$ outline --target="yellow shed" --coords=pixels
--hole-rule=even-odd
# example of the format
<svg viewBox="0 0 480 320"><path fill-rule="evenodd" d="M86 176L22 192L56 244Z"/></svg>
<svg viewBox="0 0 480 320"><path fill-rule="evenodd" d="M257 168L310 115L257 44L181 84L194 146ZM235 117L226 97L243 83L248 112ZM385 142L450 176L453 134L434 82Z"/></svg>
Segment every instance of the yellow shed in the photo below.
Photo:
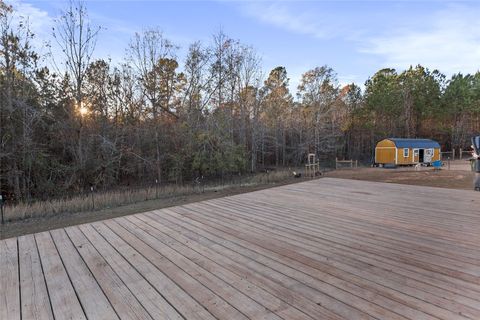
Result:
<svg viewBox="0 0 480 320"><path fill-rule="evenodd" d="M396 165L415 165L420 163L429 165L434 162L441 159L440 146L438 142L428 139L415 139L393 138L388 138L377 143L375 150L375 165L383 165L387 164Z"/></svg>

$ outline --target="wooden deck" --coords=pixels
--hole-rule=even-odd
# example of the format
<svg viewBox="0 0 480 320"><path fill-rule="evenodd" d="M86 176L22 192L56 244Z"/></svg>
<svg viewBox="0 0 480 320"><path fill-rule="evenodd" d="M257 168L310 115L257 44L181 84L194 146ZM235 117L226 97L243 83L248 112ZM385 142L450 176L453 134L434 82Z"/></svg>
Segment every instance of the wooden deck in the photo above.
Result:
<svg viewBox="0 0 480 320"><path fill-rule="evenodd" d="M0 241L0 319L290 319L480 319L480 194L475 192L325 178L276 188L155 211Z"/></svg>

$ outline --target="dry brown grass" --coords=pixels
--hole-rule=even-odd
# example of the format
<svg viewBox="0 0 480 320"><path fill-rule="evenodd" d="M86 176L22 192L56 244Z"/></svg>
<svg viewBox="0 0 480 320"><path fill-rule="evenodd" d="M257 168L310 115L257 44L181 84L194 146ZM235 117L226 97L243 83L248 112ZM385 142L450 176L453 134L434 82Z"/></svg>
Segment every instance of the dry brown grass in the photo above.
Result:
<svg viewBox="0 0 480 320"><path fill-rule="evenodd" d="M156 188L152 187L141 188L125 190L116 190L101 192L95 192L93 195L93 203L91 194L78 196L65 199L57 199L49 201L39 201L31 203L22 203L15 205L4 207L5 221L16 221L24 219L33 218L45 217L63 214L92 211L106 209L134 203L156 199L179 197L202 192L228 189L234 187L264 185L284 181L292 177L291 171L282 169L245 177L237 177L234 179L229 179L227 183L220 183L208 185L185 185L181 186L173 185L169 185Z"/></svg>

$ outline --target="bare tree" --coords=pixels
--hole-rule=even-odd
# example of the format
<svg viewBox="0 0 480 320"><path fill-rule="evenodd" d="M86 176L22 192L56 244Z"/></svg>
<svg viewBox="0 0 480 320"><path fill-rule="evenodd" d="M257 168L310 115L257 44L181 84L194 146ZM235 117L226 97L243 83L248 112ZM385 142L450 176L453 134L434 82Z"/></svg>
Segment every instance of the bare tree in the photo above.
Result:
<svg viewBox="0 0 480 320"><path fill-rule="evenodd" d="M239 75L239 90L240 123L240 130L239 134L241 143L247 148L249 141L250 143L250 168L252 172L256 170L257 154L259 115L260 96L258 88L260 87L263 76L261 68L261 59L251 47L242 47L242 56ZM251 138L248 140L248 133L250 133Z"/></svg>
<svg viewBox="0 0 480 320"><path fill-rule="evenodd" d="M85 80L90 63L96 44L98 34L101 28L97 26L93 26L90 21L85 3L80 1L76 2L70 1L67 8L56 21L56 27L53 28L53 36L62 52L64 59L62 63L64 68L64 72L69 75L74 91L74 96L77 115L70 115L73 117L79 116L79 126L77 140L77 146L75 154L78 164L78 168L81 174L81 178L85 178L85 169L86 157L83 144L83 134L84 126L82 117L87 114L87 108L88 104L84 101L83 93Z"/></svg>
<svg viewBox="0 0 480 320"><path fill-rule="evenodd" d="M179 116L170 109L170 103L173 91L172 72L172 67L174 71L178 65L176 61L175 51L179 48L165 37L159 29L154 28L146 30L141 33L136 33L130 44L128 51L128 60L134 67L144 91L143 92L151 104L152 114L155 119L163 111L176 118Z"/></svg>
<svg viewBox="0 0 480 320"><path fill-rule="evenodd" d="M157 29L149 29L135 35L128 50L128 60L134 67L137 73L143 93L149 102L153 122L155 139L157 180L161 182L162 174L162 166L161 166L163 155L161 151L161 143L160 138L161 134L160 121L164 113L178 119L178 115L171 109L171 103L174 96L176 87L180 79L180 75L177 75L176 70L178 66L175 56L175 52L178 47L169 40L165 38L162 32Z"/></svg>
<svg viewBox="0 0 480 320"><path fill-rule="evenodd" d="M268 126L274 130L271 131L270 140L272 141L274 149L275 163L276 166L280 165L280 158L282 158L282 164L285 165L287 160L286 157L286 131L287 119L292 107L292 101L293 99L288 88L289 80L285 67L280 66L273 69L265 81L262 89L263 93L263 112Z"/></svg>
<svg viewBox="0 0 480 320"><path fill-rule="evenodd" d="M336 141L339 134L338 129L338 123L336 123L334 105L338 95L338 87L336 75L332 69L326 66L321 66L308 71L303 74L298 90L298 97L301 99L303 106L309 114L313 129L313 146L314 152L318 155L335 152L336 148Z"/></svg>
<svg viewBox="0 0 480 320"><path fill-rule="evenodd" d="M184 69L187 84L184 91L184 97L181 104L185 107L185 112L188 118L190 118L194 112L197 115L202 112L210 101L215 90L210 90L213 79L212 74L207 72L207 68L212 59L212 55L209 48L204 48L201 43L197 41L190 45L186 59Z"/></svg>
<svg viewBox="0 0 480 320"><path fill-rule="evenodd" d="M82 91L87 69L90 64L97 40L98 34L102 27L92 25L89 19L87 9L85 3L81 1L76 2L70 1L68 7L56 21L56 27L53 28L53 35L63 54L65 59L63 63L73 82L77 107L80 109L83 96Z"/></svg>

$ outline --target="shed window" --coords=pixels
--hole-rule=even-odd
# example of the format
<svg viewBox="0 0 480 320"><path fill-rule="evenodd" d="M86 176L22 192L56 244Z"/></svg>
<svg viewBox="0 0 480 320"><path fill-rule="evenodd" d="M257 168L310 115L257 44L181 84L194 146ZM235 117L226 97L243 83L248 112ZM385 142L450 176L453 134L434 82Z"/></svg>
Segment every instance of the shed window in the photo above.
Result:
<svg viewBox="0 0 480 320"><path fill-rule="evenodd" d="M403 151L403 155L406 159L409 155L409 149L408 148L404 148Z"/></svg>

